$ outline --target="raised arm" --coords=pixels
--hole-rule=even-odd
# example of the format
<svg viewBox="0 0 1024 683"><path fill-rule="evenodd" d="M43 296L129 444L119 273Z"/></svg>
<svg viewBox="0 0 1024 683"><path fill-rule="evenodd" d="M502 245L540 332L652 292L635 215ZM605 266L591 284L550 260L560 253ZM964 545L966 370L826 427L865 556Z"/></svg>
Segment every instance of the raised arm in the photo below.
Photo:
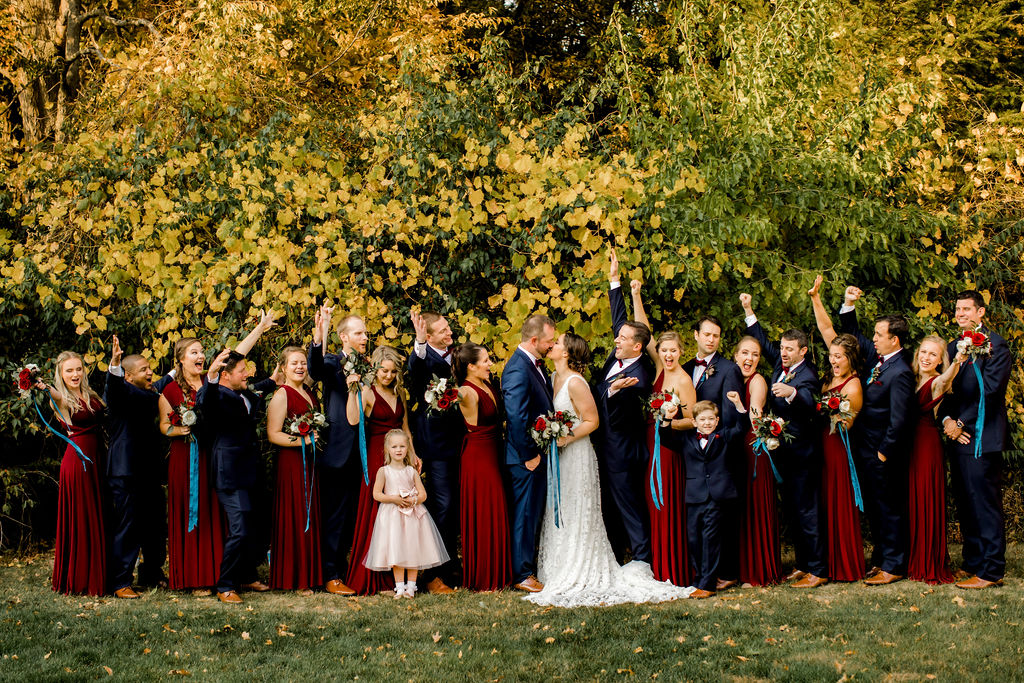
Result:
<svg viewBox="0 0 1024 683"><path fill-rule="evenodd" d="M933 399L949 392L953 381L957 375L965 359L963 355L958 352L947 369L932 382L931 390Z"/></svg>
<svg viewBox="0 0 1024 683"><path fill-rule="evenodd" d="M268 310L261 310L261 315L260 320L249 334L236 346L235 351L244 356L248 354L265 331L276 325L273 312Z"/></svg>
<svg viewBox="0 0 1024 683"><path fill-rule="evenodd" d="M807 291L811 301L816 324L826 344L830 345L837 335L830 317L820 297L820 289L823 279L822 275L818 275L812 287Z"/></svg>
<svg viewBox="0 0 1024 683"><path fill-rule="evenodd" d="M855 305L862 294L862 290L853 286L848 286L845 293L843 309L846 311L840 313L840 326L842 332L852 334L857 340L864 360L868 362L874 351L874 344L863 335L859 328Z"/></svg>
<svg viewBox="0 0 1024 683"><path fill-rule="evenodd" d="M621 327L628 321L627 313L623 294L621 290L619 275L619 264L616 253L614 248L609 248L609 296L613 325L613 333L617 336Z"/></svg>
<svg viewBox="0 0 1024 683"><path fill-rule="evenodd" d="M644 324L651 328L650 322L642 301L641 293L642 283L638 280L633 280L630 282L631 296L634 312L635 320ZM646 351L651 358L659 372L662 370L660 358L657 353L657 343L654 337L652 329L652 337L647 346Z"/></svg>
<svg viewBox="0 0 1024 683"><path fill-rule="evenodd" d="M780 362L779 344L772 342L756 317L752 305L752 296L748 293L740 293L739 300L745 316L746 333L756 338L766 359L773 367Z"/></svg>

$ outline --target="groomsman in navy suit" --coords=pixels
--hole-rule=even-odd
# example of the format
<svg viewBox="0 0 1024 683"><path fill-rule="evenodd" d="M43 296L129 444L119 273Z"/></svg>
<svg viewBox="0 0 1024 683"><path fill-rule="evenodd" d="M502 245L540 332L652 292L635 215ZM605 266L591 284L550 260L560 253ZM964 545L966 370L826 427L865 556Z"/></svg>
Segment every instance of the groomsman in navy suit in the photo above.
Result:
<svg viewBox="0 0 1024 683"><path fill-rule="evenodd" d="M1001 485L1002 451L1007 445L1007 414L1005 394L1012 367L1012 356L1005 340L983 324L985 309L983 296L973 289L957 294L955 316L961 331L980 332L987 336L991 345L991 352L972 361L964 363L940 409L945 434L950 440L949 451L954 489L957 500L963 543L963 575L957 584L959 588L978 589L1001 585L1005 567L1005 527L1001 504L1002 496ZM955 339L947 348L950 359L957 354Z"/></svg>
<svg viewBox="0 0 1024 683"><path fill-rule="evenodd" d="M457 585L460 566L457 553L460 522L458 503L460 492L459 461L465 428L460 410L452 410L440 415L431 414L424 400L426 390L433 377L452 379L451 363L454 347L451 327L444 317L434 312L412 313L411 317L416 336L414 348L407 361L408 385L412 407L410 423L416 451L421 456L429 495L426 505L440 532L442 539L452 558L445 564L421 573L420 581L429 593L452 594L451 585Z"/></svg>
<svg viewBox="0 0 1024 683"><path fill-rule="evenodd" d="M871 561L872 567L865 582L869 585L890 584L906 575L908 551L908 467L917 407L915 396L915 376L905 356L904 345L909 337L909 328L903 316L881 316L877 317L871 342L859 332L854 305L863 292L855 287L848 287L840 313L841 331L855 335L866 360L864 383L864 405L853 426L853 443L859 478L865 490L864 502L874 545Z"/></svg>
<svg viewBox="0 0 1024 683"><path fill-rule="evenodd" d="M653 372L645 352L651 337L650 329L643 323L628 320L625 302L619 279L619 264L613 248L609 255L609 294L615 340L615 347L600 372L594 375L593 391L600 416L599 455L604 474L603 482L607 485L620 516L632 559L649 563L651 558L650 545L650 527L644 491L649 453L646 440L645 400L650 395Z"/></svg>
<svg viewBox="0 0 1024 683"><path fill-rule="evenodd" d="M162 568L166 555L166 509L160 471L166 464L164 457L165 446L157 426L159 394L154 389L149 361L140 355L124 356L115 334L104 394L109 420L110 439L107 460L107 484L111 494L113 513L108 574L114 594L117 598L133 599L140 596L131 587L136 562L141 549L144 563L139 567L139 584L167 587ZM160 385L166 385L170 378L163 378Z"/></svg>
<svg viewBox="0 0 1024 683"><path fill-rule="evenodd" d="M198 392L197 405L203 413L211 443L210 448L213 483L226 518L227 533L216 591L220 601L231 604L242 603L238 590L265 591L270 588L258 580L257 568L264 558L254 521L256 514L254 509L263 463L261 459L257 429L263 407L262 394L276 386L272 378L257 383L252 390L247 388L248 372L244 356L231 349L225 349L214 359L207 376L207 382Z"/></svg>
<svg viewBox="0 0 1024 683"><path fill-rule="evenodd" d="M316 315L313 338L307 359L310 377L322 384L322 402L329 423L325 448L319 456L318 469L321 511L322 561L326 592L340 595L354 595L355 591L343 583L342 578L347 572L347 559L352 544L360 480L363 476L358 450L358 427L349 423L346 410L349 392L344 366L346 357L354 351L365 355L368 337L364 321L357 315L348 315L339 322L337 332L343 347L339 354L325 354L324 344L329 332L333 308L324 306ZM363 558L351 558L357 563Z"/></svg>
<svg viewBox="0 0 1024 683"><path fill-rule="evenodd" d="M683 364L683 369L690 374L695 387L698 401L712 401L722 413L722 428L729 428L742 417L734 411L726 410L728 392L735 391L742 395L744 384L742 373L737 364L719 353L722 325L716 317L704 316L696 323L694 336L697 348L696 357ZM733 448L727 453L726 463L735 483L740 489L740 495L736 500L724 504L722 526L727 531L723 545L718 591L737 585L739 574L739 528L742 518L741 504L746 467L746 459L742 448Z"/></svg>
<svg viewBox="0 0 1024 683"><path fill-rule="evenodd" d="M536 577L536 557L538 534L543 516L546 494L546 462L540 449L531 438L529 430L538 417L553 410L551 381L543 366L543 359L551 349L555 336L555 323L549 316L533 315L524 322L521 332L521 342L505 364L501 379L501 389L505 403L507 428L505 458L511 483L511 505L512 569L515 589L538 593L543 587Z"/></svg>
<svg viewBox="0 0 1024 683"><path fill-rule="evenodd" d="M820 389L816 368L806 356L810 344L806 333L797 329L786 330L778 343L771 341L753 312L750 294L742 293L739 298L745 314L746 333L759 341L764 357L773 368L769 381L768 411L786 421L786 431L793 437L791 441L782 440L773 457L780 471L783 507L787 523L793 534L796 559L794 571L787 578L798 579L794 586L814 588L828 583L824 541L820 528L821 457L818 446L820 429L814 394Z"/></svg>

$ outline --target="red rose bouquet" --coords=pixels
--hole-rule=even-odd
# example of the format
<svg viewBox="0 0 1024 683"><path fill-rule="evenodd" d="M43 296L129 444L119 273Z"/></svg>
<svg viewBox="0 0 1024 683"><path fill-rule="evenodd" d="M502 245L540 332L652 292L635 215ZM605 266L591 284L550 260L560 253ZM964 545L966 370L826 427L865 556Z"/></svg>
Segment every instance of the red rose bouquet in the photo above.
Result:
<svg viewBox="0 0 1024 683"><path fill-rule="evenodd" d="M434 414L443 414L457 407L459 402L459 395L458 388L453 381L447 378L440 378L435 375L429 383L424 394L424 399L428 406L428 412Z"/></svg>
<svg viewBox="0 0 1024 683"><path fill-rule="evenodd" d="M818 412L830 420L830 433L835 433L836 426L853 417L849 400L836 391L830 391L825 393L816 400L816 408Z"/></svg>
<svg viewBox="0 0 1024 683"><path fill-rule="evenodd" d="M578 417L570 411L554 411L538 417L530 429L530 434L536 444L545 450L549 449L551 443L562 437L571 436L573 432L573 424L579 421Z"/></svg>
<svg viewBox="0 0 1024 683"><path fill-rule="evenodd" d="M980 331L980 326L975 331L965 330L957 342L957 349L959 353L971 360L990 355L992 350L991 342L988 336Z"/></svg>
<svg viewBox="0 0 1024 683"><path fill-rule="evenodd" d="M19 392L20 398L26 398L30 395L33 388L40 373L38 366L34 364L27 364L18 371L17 376L16 386Z"/></svg>

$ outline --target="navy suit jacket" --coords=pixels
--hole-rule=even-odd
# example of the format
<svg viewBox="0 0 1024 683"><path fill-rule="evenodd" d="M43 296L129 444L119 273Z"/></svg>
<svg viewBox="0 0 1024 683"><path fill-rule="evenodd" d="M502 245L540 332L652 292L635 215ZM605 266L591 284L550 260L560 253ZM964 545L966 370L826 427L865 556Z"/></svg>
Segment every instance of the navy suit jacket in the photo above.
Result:
<svg viewBox="0 0 1024 683"><path fill-rule="evenodd" d="M643 350L640 359L624 370L608 377L618 362L612 351L601 370L593 378L593 390L600 417L600 431L599 450L610 472L623 472L637 464L645 464L649 456L646 437L647 431L644 404L651 390L653 372L646 354ZM618 336L620 329L627 321L627 316L622 287L610 289L609 295L613 322L613 335ZM620 377L632 377L639 380L637 384L619 391L612 396L608 395L610 384Z"/></svg>
<svg viewBox="0 0 1024 683"><path fill-rule="evenodd" d="M982 448L984 452L1002 451L1006 447L1008 432L1007 425L1006 390L1012 368L1012 355L1006 342L1002 337L983 326L981 331L988 335L992 346L991 354L968 364L964 364L952 384L950 395L946 396L940 408L940 413L943 418L947 416L963 422L965 430L972 438L969 444L965 445L955 442L950 445L956 452L962 454L974 454L977 416L982 399L974 363L981 374L984 390L984 400L985 412L982 436ZM956 339L949 346L947 351L951 360L956 354Z"/></svg>
<svg viewBox="0 0 1024 683"><path fill-rule="evenodd" d="M779 344L770 340L758 321L746 329L746 333L756 338L760 343L763 355L773 367L772 373L768 380L768 410L787 422L787 431L794 437L791 443L781 445L787 450L797 449L806 450L817 440L820 429L816 407L815 394L820 388L819 379L816 368L806 355L803 361L792 373L792 378L786 383L798 390L791 403L784 398L774 396L770 391L771 385L781 380L782 365Z"/></svg>
<svg viewBox="0 0 1024 683"><path fill-rule="evenodd" d="M109 418L110 440L107 459L107 477L127 477L152 474L160 461L164 445L160 437L158 409L159 394L153 390L144 390L126 381L123 377L112 374L107 371L104 396Z"/></svg>
<svg viewBox="0 0 1024 683"><path fill-rule="evenodd" d="M501 376L501 391L506 409L507 433L505 452L505 461L507 465L520 465L542 453L531 437L529 431L537 417L553 410L550 377L546 375L543 380L534 364L524 352L517 348L509 358L506 363Z"/></svg>
<svg viewBox="0 0 1024 683"><path fill-rule="evenodd" d="M736 363L724 357L720 352L716 352L711 358L709 367L705 371L696 385L697 401L708 400L716 404L723 413L723 426L732 426L732 422L738 420L735 416L740 414L735 411L725 410L731 403L726 397L730 391L735 391L742 396L744 391L744 383L741 371ZM685 372L692 377L696 363L696 359L692 358L682 365Z"/></svg>
<svg viewBox="0 0 1024 683"><path fill-rule="evenodd" d="M853 426L853 431L864 448L880 452L888 458L908 458L918 405L916 398L916 379L903 351L897 353L884 363L871 382L871 372L879 360L873 343L860 333L855 310L840 315L841 331L852 334L857 338L863 355L866 359L864 381L864 404Z"/></svg>
<svg viewBox="0 0 1024 683"><path fill-rule="evenodd" d="M407 360L408 385L413 406L410 413L410 425L416 445L416 453L426 460L454 460L459 458L466 425L459 410L452 410L440 415L431 414L425 401L424 396L427 386L434 377L452 379L451 366L430 346L426 345L425 357L421 358L413 351Z"/></svg>
<svg viewBox="0 0 1024 683"><path fill-rule="evenodd" d="M347 415L348 387L343 368L344 356L333 354L323 355L323 345L310 344L307 360L310 375L313 379L322 383L322 398L325 414L328 420L327 442L320 459L321 465L336 468L343 467L348 461L357 445L358 427L350 424Z"/></svg>
<svg viewBox="0 0 1024 683"><path fill-rule="evenodd" d="M207 434L210 441L211 467L215 488L222 490L249 489L256 485L261 473L260 451L257 429L264 403L263 394L277 386L271 378L254 384L252 390L244 389L238 392L222 387L219 383L207 382L198 392L197 405L203 413ZM249 401L251 408L247 411L243 396Z"/></svg>
<svg viewBox="0 0 1024 683"><path fill-rule="evenodd" d="M709 500L722 501L738 497L737 489L727 466L726 455L746 432L745 424L738 418L747 418L729 402L723 413L734 413L730 417L733 424L729 427L720 427L709 436L709 441L705 449L701 449L697 430L677 431L668 426L661 427L663 442L683 456L686 475L685 498L686 504L701 504Z"/></svg>

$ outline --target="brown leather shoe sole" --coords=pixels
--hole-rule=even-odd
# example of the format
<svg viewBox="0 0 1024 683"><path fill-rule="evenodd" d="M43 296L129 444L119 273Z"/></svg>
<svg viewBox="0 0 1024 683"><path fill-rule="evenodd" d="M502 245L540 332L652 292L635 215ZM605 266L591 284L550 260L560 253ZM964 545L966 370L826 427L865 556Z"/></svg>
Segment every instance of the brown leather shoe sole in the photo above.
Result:
<svg viewBox="0 0 1024 683"><path fill-rule="evenodd" d="M244 601L238 595L235 591L228 591L224 592L220 592L217 594L219 601L230 604L240 604Z"/></svg>
<svg viewBox="0 0 1024 683"><path fill-rule="evenodd" d="M977 576L973 576L965 580L956 583L956 587L963 589L981 589L1002 586L1004 581L1000 580L994 582L983 579Z"/></svg>
<svg viewBox="0 0 1024 683"><path fill-rule="evenodd" d="M891 574L883 570L880 571L872 577L865 580L863 584L874 586L891 584L904 578L903 576Z"/></svg>

